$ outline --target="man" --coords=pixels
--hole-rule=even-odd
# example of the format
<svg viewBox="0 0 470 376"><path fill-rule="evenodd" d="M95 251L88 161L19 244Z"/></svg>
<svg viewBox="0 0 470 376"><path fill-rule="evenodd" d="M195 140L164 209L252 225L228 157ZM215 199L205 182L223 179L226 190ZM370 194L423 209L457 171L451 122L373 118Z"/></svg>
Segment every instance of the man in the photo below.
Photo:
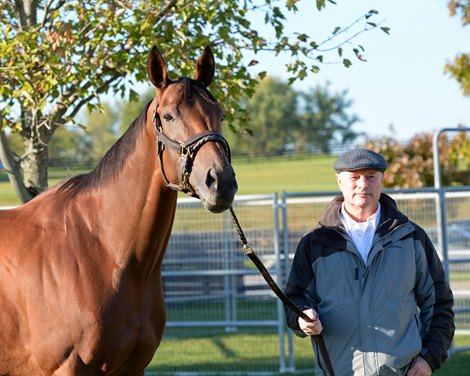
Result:
<svg viewBox="0 0 470 376"><path fill-rule="evenodd" d="M336 376L357 375L391 375L422 376L429 375L444 363L454 334L453 296L445 277L441 262L429 238L421 227L411 221L398 210L395 201L381 192L387 163L381 155L366 149L353 149L340 156L334 164L337 182L342 193L330 203L320 219L319 226L303 237L298 245L286 288L286 295L314 321L306 322L286 307L287 324L298 336L305 337L322 333ZM326 374L326 368L314 340L312 342L316 355L316 368L319 374Z"/></svg>

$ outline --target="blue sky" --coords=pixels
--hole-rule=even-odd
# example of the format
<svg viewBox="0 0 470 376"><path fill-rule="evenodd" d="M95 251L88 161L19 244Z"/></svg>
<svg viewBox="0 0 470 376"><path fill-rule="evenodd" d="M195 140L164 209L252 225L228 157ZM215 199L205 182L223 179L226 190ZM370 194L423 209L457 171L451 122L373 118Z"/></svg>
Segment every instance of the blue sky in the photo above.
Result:
<svg viewBox="0 0 470 376"><path fill-rule="evenodd" d="M355 0L337 0L337 5L327 4L327 8L318 13L314 0L304 0L298 13L288 17L289 27L293 30L311 35L317 41L326 36L338 25L345 26L371 9L379 11L374 21L383 21L382 26L390 27L390 36L378 29L361 34L357 40L365 49L366 63L353 60L353 66L347 69L340 64L323 65L319 74L313 75L293 86L298 89L304 90L329 81L332 92L347 90L354 103L350 110L363 120L353 128L357 131L365 131L371 136L390 135L404 141L418 133L434 131L463 124L470 127L470 97L464 97L456 81L444 73L444 65L458 53L470 51L470 26L462 27L459 17L450 17L445 0ZM283 64L288 60L284 56L275 57L273 53L256 56L261 63L252 69L265 70L270 75L284 79L288 77ZM333 52L332 59L338 56ZM389 131L392 124L394 132Z"/></svg>

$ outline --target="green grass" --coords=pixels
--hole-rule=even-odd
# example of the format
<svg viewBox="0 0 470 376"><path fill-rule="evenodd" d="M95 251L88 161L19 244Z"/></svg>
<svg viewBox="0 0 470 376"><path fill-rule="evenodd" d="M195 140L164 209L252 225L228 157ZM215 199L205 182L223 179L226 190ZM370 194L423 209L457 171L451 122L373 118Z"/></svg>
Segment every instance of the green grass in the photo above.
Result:
<svg viewBox="0 0 470 376"><path fill-rule="evenodd" d="M209 373L217 375L245 372L269 372L274 375L279 375L279 335L275 327L242 327L237 330L228 330L222 327L201 327L193 326L188 328L174 327L167 327L163 340L153 360L147 369L159 375L168 375L172 373L193 372ZM224 312L223 302L214 302L201 305L197 303L175 303L167 305L168 313L168 321L175 321L184 320L190 315L192 320L214 321L223 320ZM247 320L274 319L276 310L275 301L271 299L249 299L238 301L236 305L236 317L240 320ZM294 350L294 366L296 371L308 375L313 373L313 354L310 339L293 336ZM444 364L443 368L434 374L442 376L468 376L470 368L470 352L455 352ZM460 347L470 347L470 336L462 336L455 337L455 346ZM286 354L288 346L286 336L284 344ZM287 367L289 361L286 356Z"/></svg>
<svg viewBox="0 0 470 376"><path fill-rule="evenodd" d="M233 165L236 172L239 189L238 194L263 194L275 192L280 193L284 191L297 192L326 191L335 191L337 187L332 167L335 157L327 156L297 156L293 157L279 157L248 159L240 159L234 158ZM11 187L6 172L0 172L0 206L16 205L20 203ZM69 168L65 167L54 167L49 169L49 186L74 175L88 171L82 168Z"/></svg>
<svg viewBox="0 0 470 376"><path fill-rule="evenodd" d="M335 157L334 156L305 156L279 157L250 159L234 159L233 164L236 174L239 187L239 194L262 194L275 192L280 193L284 191L291 192L334 191L338 190L335 178L334 171L332 167Z"/></svg>
<svg viewBox="0 0 470 376"><path fill-rule="evenodd" d="M279 375L279 336L275 327L242 327L237 330L228 330L218 327L201 327L193 326L189 328L173 327L167 328L162 342L153 360L147 369L161 375L168 375L174 372L190 372L213 373L217 375L233 372L269 372L275 375ZM202 320L207 321L222 320L225 312L221 302L213 302L202 305L198 303L176 303L167 305L169 321L183 320L191 314L191 320ZM275 319L276 303L271 299L250 299L237 301L236 317L240 320L259 320L261 316L266 319ZM307 375L312 374L313 362L313 354L309 338L294 337L294 364L296 372L302 372ZM455 352L444 364L443 368L434 374L442 376L468 376L470 368L470 352ZM470 335L460 335L455 338L456 347L470 347ZM287 353L288 344L286 337L284 344Z"/></svg>
<svg viewBox="0 0 470 376"><path fill-rule="evenodd" d="M459 352L455 353L444 363L443 367L435 372L434 375L439 376L468 376L470 373L470 350L465 352ZM456 339L456 343L463 343L460 345L470 346L470 336L458 336Z"/></svg>
<svg viewBox="0 0 470 376"><path fill-rule="evenodd" d="M181 335L175 335L175 329L166 330L171 334L164 339L153 360L146 370L162 375L169 374L173 372L203 372L219 374L234 372L270 372L274 375L279 375L279 342L277 333L273 333L272 329L259 330L255 333L221 333L211 334L204 336L194 336L185 339L183 332L192 332L194 328L188 329L178 329ZM470 368L470 352L456 352L444 363L443 367L433 374L440 376L468 376ZM312 374L313 362L313 353L311 347L310 340L294 337L294 344L295 354L294 361L296 371L306 374ZM470 346L470 336L456 336L456 343L460 346ZM206 330L214 332L213 328ZM284 347L287 348L287 340Z"/></svg>

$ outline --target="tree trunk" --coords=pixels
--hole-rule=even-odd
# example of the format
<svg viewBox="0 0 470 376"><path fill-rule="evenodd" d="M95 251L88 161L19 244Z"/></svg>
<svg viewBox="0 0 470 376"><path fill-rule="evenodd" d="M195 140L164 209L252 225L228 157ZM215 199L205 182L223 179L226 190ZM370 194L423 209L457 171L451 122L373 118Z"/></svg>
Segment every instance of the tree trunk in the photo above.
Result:
<svg viewBox="0 0 470 376"><path fill-rule="evenodd" d="M0 159L2 162L6 171L11 184L17 196L22 202L26 202L32 199L33 196L31 194L26 188L23 182L22 174L21 169L18 162L16 161L13 153L9 147L7 139L5 134L3 130L0 133Z"/></svg>
<svg viewBox="0 0 470 376"><path fill-rule="evenodd" d="M48 187L48 146L43 144L39 145L37 141L26 138L25 143L26 157L21 160L21 168L23 172L23 183L27 191L34 197L43 191Z"/></svg>

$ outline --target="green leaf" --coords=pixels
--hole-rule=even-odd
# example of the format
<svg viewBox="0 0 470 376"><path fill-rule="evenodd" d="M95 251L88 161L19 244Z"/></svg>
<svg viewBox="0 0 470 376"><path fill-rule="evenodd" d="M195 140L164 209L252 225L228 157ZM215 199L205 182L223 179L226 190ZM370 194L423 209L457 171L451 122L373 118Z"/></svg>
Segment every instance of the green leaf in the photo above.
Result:
<svg viewBox="0 0 470 376"><path fill-rule="evenodd" d="M317 73L320 71L320 67L315 65L312 65L310 69L311 72L316 74Z"/></svg>
<svg viewBox="0 0 470 376"><path fill-rule="evenodd" d="M355 48L353 48L353 51L358 59L361 61L366 61L364 57L360 52L359 49Z"/></svg>
<svg viewBox="0 0 470 376"><path fill-rule="evenodd" d="M375 10L371 10L366 14L365 18L368 19L374 15L377 15L379 12Z"/></svg>
<svg viewBox="0 0 470 376"><path fill-rule="evenodd" d="M388 27L381 27L381 30L387 34L390 34L390 28Z"/></svg>
<svg viewBox="0 0 470 376"><path fill-rule="evenodd" d="M320 12L322 9L323 8L324 8L326 4L325 5L325 0L317 0L316 2L317 8Z"/></svg>
<svg viewBox="0 0 470 376"><path fill-rule="evenodd" d="M307 42L308 38L308 35L303 33L301 35L300 33L297 37L297 39L298 39L303 42Z"/></svg>
<svg viewBox="0 0 470 376"><path fill-rule="evenodd" d="M349 68L352 64L352 63L349 59L345 58L344 60L343 58L343 65L347 68Z"/></svg>
<svg viewBox="0 0 470 376"><path fill-rule="evenodd" d="M337 32L341 30L341 27L337 26L337 28L336 26L332 33L333 35L337 33Z"/></svg>
<svg viewBox="0 0 470 376"><path fill-rule="evenodd" d="M132 89L130 89L129 92L129 101L132 102L138 102L139 98L139 94L135 91Z"/></svg>

